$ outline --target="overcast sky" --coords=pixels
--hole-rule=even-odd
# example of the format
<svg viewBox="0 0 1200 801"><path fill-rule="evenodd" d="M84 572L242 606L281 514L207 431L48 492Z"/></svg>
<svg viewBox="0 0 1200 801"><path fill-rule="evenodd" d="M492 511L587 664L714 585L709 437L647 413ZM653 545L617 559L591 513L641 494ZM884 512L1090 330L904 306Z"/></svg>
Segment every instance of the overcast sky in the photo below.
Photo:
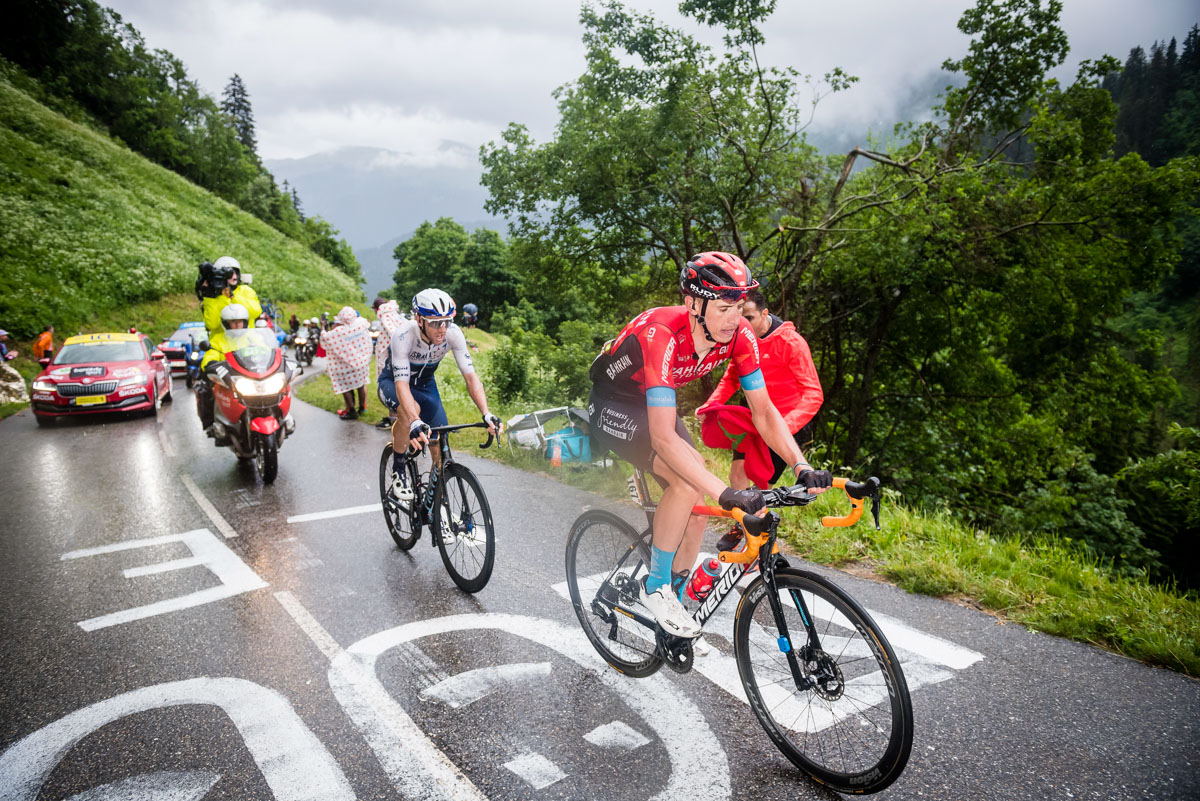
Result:
<svg viewBox="0 0 1200 801"><path fill-rule="evenodd" d="M557 116L552 90L578 77L584 66L577 3L572 0L210 0L102 0L140 30L151 47L167 49L180 58L205 91L217 97L233 72L241 75L250 93L256 119L260 155L267 159L296 158L349 146L386 147L409 165L469 166L480 144L495 139L511 120L528 125L539 142L552 135ZM783 0L767 25L763 61L819 76L836 66L861 79L851 90L821 102L810 132L857 131L905 113L907 102L943 81L935 75L943 60L964 54L968 39L956 30L957 19L972 0L862 0L852 3ZM1195 0L1065 0L1062 23L1072 48L1060 77L1071 78L1080 60L1108 53L1124 60L1133 45L1182 37L1200 18ZM631 0L626 5L678 23L677 0ZM720 37L684 23L684 28L714 43Z"/></svg>

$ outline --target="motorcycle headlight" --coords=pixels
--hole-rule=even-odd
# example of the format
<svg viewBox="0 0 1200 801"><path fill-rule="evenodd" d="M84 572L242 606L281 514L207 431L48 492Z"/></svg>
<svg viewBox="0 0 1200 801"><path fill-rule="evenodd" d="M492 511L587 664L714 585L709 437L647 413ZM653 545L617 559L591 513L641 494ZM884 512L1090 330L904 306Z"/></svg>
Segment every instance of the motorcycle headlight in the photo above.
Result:
<svg viewBox="0 0 1200 801"><path fill-rule="evenodd" d="M55 383L44 379L38 379L33 382L32 387L34 391L55 391L56 387Z"/></svg>
<svg viewBox="0 0 1200 801"><path fill-rule="evenodd" d="M259 396L277 394L283 389L287 378L280 372L263 380L257 380L246 378L237 378L234 383L235 390L240 394L246 396Z"/></svg>
<svg viewBox="0 0 1200 801"><path fill-rule="evenodd" d="M307 344L307 337L297 336L294 341L298 345L302 345Z"/></svg>
<svg viewBox="0 0 1200 801"><path fill-rule="evenodd" d="M189 361L198 362L202 360L203 354L197 350L192 350L188 355Z"/></svg>
<svg viewBox="0 0 1200 801"><path fill-rule="evenodd" d="M141 384L145 384L149 378L149 374L140 373L121 380L118 386L128 386Z"/></svg>

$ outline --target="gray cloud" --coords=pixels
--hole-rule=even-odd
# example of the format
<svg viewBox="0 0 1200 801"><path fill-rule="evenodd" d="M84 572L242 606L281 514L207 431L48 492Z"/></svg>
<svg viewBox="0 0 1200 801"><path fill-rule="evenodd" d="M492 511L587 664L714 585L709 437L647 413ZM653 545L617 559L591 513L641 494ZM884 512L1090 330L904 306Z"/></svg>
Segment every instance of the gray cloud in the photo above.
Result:
<svg viewBox="0 0 1200 801"><path fill-rule="evenodd" d="M559 0L460 0L383 3L362 0L181 0L167 4L153 0L116 0L110 4L145 35L149 45L172 51L214 96L235 71L245 79L254 104L262 154L269 158L293 158L349 145L387 148L419 164L465 165L481 143L495 138L509 121L525 122L539 139L551 136L557 113L551 90L577 77L584 66L577 5ZM944 85L940 64L965 52L967 38L956 30L957 19L970 0L926 0L901 4L892 0L863 0L852 5L784 0L766 27L765 64L787 65L818 77L836 66L861 78L852 89L821 101L811 130L814 134L835 139L860 137L918 109L929 88ZM1185 35L1198 16L1191 0L1159 0L1141 4L1120 0L1065 0L1062 23L1071 40L1072 54L1058 77L1071 78L1080 60L1108 53L1123 59L1133 45ZM712 44L721 36L679 19L675 0L634 0L629 4L679 24Z"/></svg>

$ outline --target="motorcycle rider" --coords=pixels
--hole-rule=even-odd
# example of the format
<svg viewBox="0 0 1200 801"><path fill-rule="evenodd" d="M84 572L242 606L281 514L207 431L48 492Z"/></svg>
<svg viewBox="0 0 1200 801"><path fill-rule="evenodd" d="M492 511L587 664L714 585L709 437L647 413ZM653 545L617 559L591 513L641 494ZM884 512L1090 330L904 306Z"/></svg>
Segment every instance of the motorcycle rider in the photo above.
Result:
<svg viewBox="0 0 1200 801"><path fill-rule="evenodd" d="M195 392L198 415L205 433L210 437L214 436L213 428L214 418L214 400L211 382L203 369L213 362L224 359L227 353L235 349L235 343L225 334L227 330L246 329L249 324L249 312L244 305L229 302L220 310L221 330L210 337L209 346L201 362L199 374L195 386Z"/></svg>

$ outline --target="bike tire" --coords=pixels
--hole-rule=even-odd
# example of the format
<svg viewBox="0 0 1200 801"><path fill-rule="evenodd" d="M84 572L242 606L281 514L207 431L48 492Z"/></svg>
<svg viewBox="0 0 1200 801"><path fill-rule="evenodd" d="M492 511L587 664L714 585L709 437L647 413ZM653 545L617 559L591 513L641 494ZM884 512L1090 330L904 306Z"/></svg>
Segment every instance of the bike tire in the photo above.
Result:
<svg viewBox="0 0 1200 801"><path fill-rule="evenodd" d="M640 534L627 522L615 514L602 510L589 510L576 519L567 538L565 560L568 588L573 608L588 639L604 660L615 669L634 678L648 677L663 665L662 659L656 655L655 631L612 609L605 597L615 598L630 606L640 603L640 580L648 571L651 559L649 538Z"/></svg>
<svg viewBox="0 0 1200 801"><path fill-rule="evenodd" d="M493 570L495 555L495 531L489 503L477 477L464 465L452 462L443 469L433 512L432 528L445 568L458 587L468 593L478 592L488 583Z"/></svg>
<svg viewBox="0 0 1200 801"><path fill-rule="evenodd" d="M254 457L256 469L264 484L271 484L277 476L278 468L278 447L274 435L256 434L257 440Z"/></svg>
<svg viewBox="0 0 1200 801"><path fill-rule="evenodd" d="M421 529L420 516L416 501L413 501L407 510L390 496L389 491L394 476L393 465L393 446L388 442L384 447L379 466L379 487L382 507L389 534L401 550L410 550L417 542ZM416 491L419 485L415 460L411 458L405 461L409 472L409 485Z"/></svg>
<svg viewBox="0 0 1200 801"><path fill-rule="evenodd" d="M775 571L777 586L790 637L805 678L824 671L828 679L818 687L802 692L796 688L786 654L782 651L764 577L760 576L745 590L735 614L734 647L742 683L754 713L774 744L793 764L823 784L845 794L863 794L881 791L897 779L908 761L913 741L913 708L901 667L886 638L862 606L837 585L814 573L789 569ZM808 653L806 624L792 593L800 593L822 643L820 653Z"/></svg>

